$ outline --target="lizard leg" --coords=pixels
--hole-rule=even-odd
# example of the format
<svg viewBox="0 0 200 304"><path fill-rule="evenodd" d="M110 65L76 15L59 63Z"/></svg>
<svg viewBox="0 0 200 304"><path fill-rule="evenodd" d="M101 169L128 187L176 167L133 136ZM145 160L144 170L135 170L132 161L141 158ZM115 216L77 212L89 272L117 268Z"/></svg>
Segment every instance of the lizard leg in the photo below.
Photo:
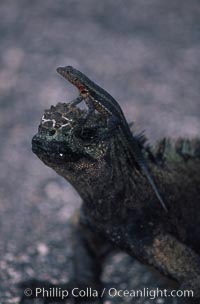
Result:
<svg viewBox="0 0 200 304"><path fill-rule="evenodd" d="M93 100L89 97L85 98L84 100L88 108L88 110L86 114L81 120L81 122L82 126L86 124L86 123L90 118L95 111L95 108Z"/></svg>
<svg viewBox="0 0 200 304"><path fill-rule="evenodd" d="M93 100L89 97L88 96L85 100L86 106L87 104L88 109L87 113L84 119L85 119L85 122L89 119L94 112L95 110L95 108Z"/></svg>
<svg viewBox="0 0 200 304"><path fill-rule="evenodd" d="M77 105L83 101L83 97L82 96L78 96L77 98L71 101L70 100L69 106L72 107L73 107Z"/></svg>
<svg viewBox="0 0 200 304"><path fill-rule="evenodd" d="M107 122L107 128L105 128L105 129L100 135L100 137L102 140L109 139L113 136L113 134L117 129L119 125L119 120L116 116L112 115L110 115L109 117L108 115Z"/></svg>

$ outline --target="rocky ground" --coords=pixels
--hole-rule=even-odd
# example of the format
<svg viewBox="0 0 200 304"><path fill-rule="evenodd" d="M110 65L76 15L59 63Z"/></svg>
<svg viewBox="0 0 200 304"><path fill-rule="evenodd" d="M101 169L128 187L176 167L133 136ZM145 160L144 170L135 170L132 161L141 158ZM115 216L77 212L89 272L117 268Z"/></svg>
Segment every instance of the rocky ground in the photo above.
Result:
<svg viewBox="0 0 200 304"><path fill-rule="evenodd" d="M198 0L171 0L167 1L151 0L108 0L95 1L91 0L42 0L1 0L0 5L1 63L0 68L0 126L0 234L0 303L19 303L22 290L17 287L20 282L36 279L61 284L69 280L72 275L71 263L72 253L69 219L74 210L80 205L80 198L71 186L42 164L31 151L31 138L37 131L37 127L44 110L52 104L72 99L77 96L76 90L55 73L56 67L62 65L72 65L84 72L112 94L120 103L129 121L135 120L140 129L145 129L151 141L162 136L197 136L200 126L199 98L200 54L199 32L200 5ZM170 284L137 262L122 254L117 254L107 262L103 278L106 286L114 286L118 289L165 288L169 288ZM117 297L113 299L107 298L106 303L153 303L147 298L134 299ZM167 298L156 298L155 303L175 304L177 299Z"/></svg>

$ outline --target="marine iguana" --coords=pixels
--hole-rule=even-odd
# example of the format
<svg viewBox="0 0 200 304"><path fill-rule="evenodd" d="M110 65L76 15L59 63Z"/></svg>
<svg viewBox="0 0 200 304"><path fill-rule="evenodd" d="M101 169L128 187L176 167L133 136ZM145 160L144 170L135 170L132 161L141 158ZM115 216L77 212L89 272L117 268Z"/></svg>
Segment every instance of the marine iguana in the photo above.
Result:
<svg viewBox="0 0 200 304"><path fill-rule="evenodd" d="M143 155L143 152L137 140L135 140L129 128L128 124L120 107L116 100L107 92L92 81L85 75L71 66L57 68L57 72L74 85L76 86L79 91L79 95L76 99L71 102L71 105L75 105L79 104L84 99L88 107L88 111L84 120L85 123L92 114L96 110L108 119L108 125L112 135L112 129L118 128L118 131L122 131L122 135L124 132L124 145L126 148L132 155L132 159L135 159L135 167L138 166L138 169L142 171L146 176L156 195L160 203L167 213L167 208L161 196L153 179L145 159Z"/></svg>
<svg viewBox="0 0 200 304"><path fill-rule="evenodd" d="M77 286L92 286L100 290L102 287L100 279L103 258L114 248L119 248L142 262L153 266L165 275L177 281L182 289L193 289L196 298L200 298L200 235L199 231L200 223L200 180L199 176L200 164L200 139L179 139L175 142L165 138L156 144L151 153L139 136L135 136L144 153L159 190L167 198L169 211L167 214L159 204L156 208L152 207L155 200L155 195L145 176L140 173L135 166L135 162L122 143L121 133L113 131L112 136L101 138L101 133L107 131L107 121L100 113L93 113L92 118L82 125L82 120L85 115L84 111L65 103L59 103L45 112L40 123L38 133L32 139L32 150L44 163L66 179L78 191L83 201L81 209L74 226L74 233L76 241L75 256L76 282ZM187 298L187 304L191 302Z"/></svg>

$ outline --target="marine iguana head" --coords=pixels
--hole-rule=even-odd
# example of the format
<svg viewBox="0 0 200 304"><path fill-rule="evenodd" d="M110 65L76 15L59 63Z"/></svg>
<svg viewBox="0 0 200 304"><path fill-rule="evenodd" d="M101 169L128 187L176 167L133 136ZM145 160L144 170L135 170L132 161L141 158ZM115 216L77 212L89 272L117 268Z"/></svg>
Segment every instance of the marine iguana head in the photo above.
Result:
<svg viewBox="0 0 200 304"><path fill-rule="evenodd" d="M99 201L99 211L106 215L107 211L102 211L104 206L113 208L111 214L117 213L121 214L120 205L132 205L137 208L146 205L146 201L149 200L149 185L144 176L140 173L136 167L135 161L123 142L123 135L117 129L111 133L108 131L106 118L95 112L90 119L84 124L85 111L75 107L71 107L65 103L59 103L45 111L40 122L38 132L32 139L32 150L46 165L50 167L72 184L84 201L90 202L91 206ZM148 191L142 191L145 186ZM140 138L136 139L142 143ZM151 196L155 199L154 195Z"/></svg>
<svg viewBox="0 0 200 304"><path fill-rule="evenodd" d="M108 148L108 140L101 138L100 134L105 131L106 121L98 114L93 115L89 122L83 125L82 120L86 112L77 108L71 107L64 103L59 103L55 106L51 106L50 110L46 110L41 120L37 134L32 138L32 150L43 162L65 178L77 188L78 179L88 180L98 176L106 163L106 159ZM109 172L109 166L107 166L107 172Z"/></svg>

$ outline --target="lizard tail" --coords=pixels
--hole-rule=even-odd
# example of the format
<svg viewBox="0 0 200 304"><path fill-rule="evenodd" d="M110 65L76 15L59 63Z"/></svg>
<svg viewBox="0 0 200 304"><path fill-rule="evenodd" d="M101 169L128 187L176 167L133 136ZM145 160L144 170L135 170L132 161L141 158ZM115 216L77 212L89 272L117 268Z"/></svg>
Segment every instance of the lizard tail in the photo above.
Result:
<svg viewBox="0 0 200 304"><path fill-rule="evenodd" d="M142 152L141 148L138 143L135 139L132 139L133 149L134 152L135 150L134 156L136 160L137 164L138 162L139 167L145 175L149 182L157 197L161 205L165 211L166 212L168 212L168 210L165 204L163 199L162 198L154 181L150 171L147 164L145 160L145 158Z"/></svg>
<svg viewBox="0 0 200 304"><path fill-rule="evenodd" d="M127 140L130 150L131 152L132 150L132 155L136 162L140 170L142 170L142 171L148 180L158 199L165 212L168 212L168 210L162 198L154 181L150 171L147 164L145 160L145 158L142 152L142 147L144 143L144 139L142 136L142 140L137 138L138 137L134 138L132 135L129 128L126 128L125 132L124 133L128 134L128 136ZM123 132L123 129L120 130Z"/></svg>
<svg viewBox="0 0 200 304"><path fill-rule="evenodd" d="M166 212L168 212L168 210L164 202L164 201L161 196L153 179L146 164L142 163L139 164L143 172L147 178L158 199L160 203L165 211Z"/></svg>

